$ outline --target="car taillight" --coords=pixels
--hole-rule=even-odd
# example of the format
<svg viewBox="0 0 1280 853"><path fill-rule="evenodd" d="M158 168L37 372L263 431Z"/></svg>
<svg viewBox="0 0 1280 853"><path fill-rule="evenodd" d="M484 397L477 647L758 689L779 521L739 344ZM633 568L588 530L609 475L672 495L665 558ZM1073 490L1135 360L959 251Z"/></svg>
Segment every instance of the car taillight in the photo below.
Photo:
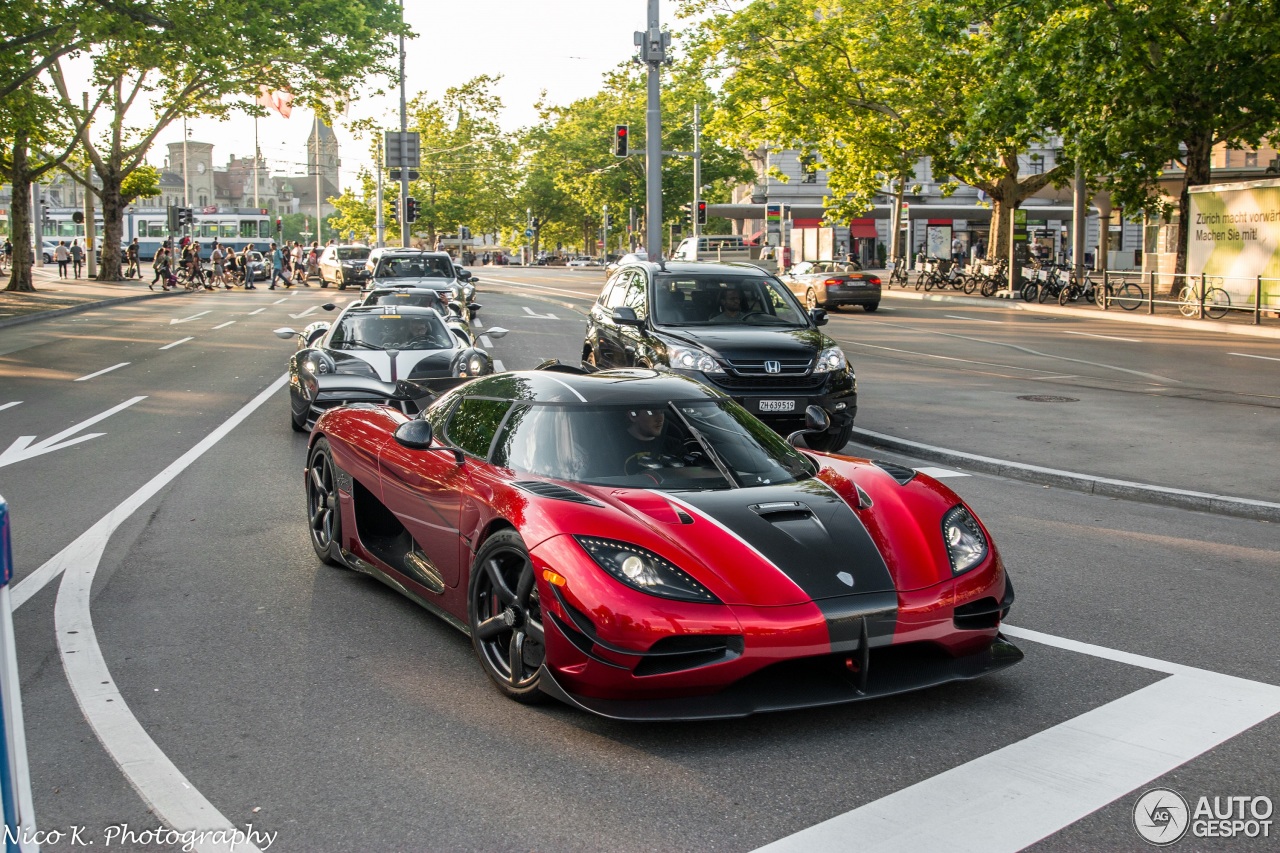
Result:
<svg viewBox="0 0 1280 853"><path fill-rule="evenodd" d="M881 279L878 277L868 276L866 280L869 284L876 285L881 285Z"/></svg>
<svg viewBox="0 0 1280 853"><path fill-rule="evenodd" d="M832 278L824 281L825 286L838 286L843 283L841 279Z"/></svg>

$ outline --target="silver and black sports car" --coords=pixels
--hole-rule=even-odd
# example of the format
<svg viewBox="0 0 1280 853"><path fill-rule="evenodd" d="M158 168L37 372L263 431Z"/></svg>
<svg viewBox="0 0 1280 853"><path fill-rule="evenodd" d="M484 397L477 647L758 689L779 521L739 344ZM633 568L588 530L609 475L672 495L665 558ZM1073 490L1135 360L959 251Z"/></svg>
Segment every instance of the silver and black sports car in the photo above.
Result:
<svg viewBox="0 0 1280 853"><path fill-rule="evenodd" d="M295 431L308 432L320 414L328 408L350 402L387 402L386 385L393 386L401 380L417 381L455 377L472 377L490 374L494 369L491 357L450 329L439 312L429 307L378 304L349 306L329 328L317 329L315 323L301 333L287 327L273 331L278 338L299 340L299 349L290 357L290 424ZM372 380L367 388L331 392L321 389L318 377L345 374ZM486 330L487 336L501 338L507 330L496 327Z"/></svg>

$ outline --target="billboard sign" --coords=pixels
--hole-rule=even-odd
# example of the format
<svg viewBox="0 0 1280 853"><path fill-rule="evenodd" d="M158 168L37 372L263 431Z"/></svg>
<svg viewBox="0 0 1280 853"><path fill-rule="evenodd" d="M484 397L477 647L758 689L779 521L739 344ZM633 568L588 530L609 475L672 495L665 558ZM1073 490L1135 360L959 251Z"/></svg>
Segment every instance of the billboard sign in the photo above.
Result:
<svg viewBox="0 0 1280 853"><path fill-rule="evenodd" d="M1234 305L1253 305L1257 277L1263 277L1264 305L1280 303L1280 180L1266 180L1196 187L1190 188L1187 259L1187 273L1221 277L1222 281L1214 283L1227 291Z"/></svg>

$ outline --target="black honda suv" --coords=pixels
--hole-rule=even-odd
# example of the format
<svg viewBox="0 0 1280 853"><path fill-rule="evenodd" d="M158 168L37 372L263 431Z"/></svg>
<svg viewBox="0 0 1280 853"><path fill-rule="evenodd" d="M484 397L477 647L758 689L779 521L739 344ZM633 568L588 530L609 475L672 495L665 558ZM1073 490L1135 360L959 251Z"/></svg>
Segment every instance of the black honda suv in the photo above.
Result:
<svg viewBox="0 0 1280 853"><path fill-rule="evenodd" d="M856 378L841 349L817 327L826 323L826 312L818 308L807 313L786 286L760 268L746 264L664 263L635 262L624 264L611 275L590 314L583 349L583 360L600 368L643 367L669 370L693 377L729 395L779 432L803 428L807 406L815 404L827 411L831 425L825 433L806 437L813 449L838 451L849 441L856 412Z"/></svg>

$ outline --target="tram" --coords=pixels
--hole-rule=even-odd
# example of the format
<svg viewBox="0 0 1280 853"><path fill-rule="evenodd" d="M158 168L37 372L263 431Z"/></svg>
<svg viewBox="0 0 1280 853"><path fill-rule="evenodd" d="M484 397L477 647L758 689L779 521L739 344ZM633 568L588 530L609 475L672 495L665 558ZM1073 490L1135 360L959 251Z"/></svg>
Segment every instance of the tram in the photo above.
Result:
<svg viewBox="0 0 1280 853"><path fill-rule="evenodd" d="M171 237L177 242L185 235L201 243L201 256L208 260L215 239L225 248L242 249L249 243L262 250L273 238L274 223L267 209L211 208L195 211L193 224L170 234L167 208L130 208L123 217L122 250L136 237L139 241L140 259L150 260L165 240ZM70 208L46 208L41 230L44 253L47 258L60 240L70 241L85 236L85 227L79 210ZM97 241L103 239L103 221L100 212L95 217Z"/></svg>

